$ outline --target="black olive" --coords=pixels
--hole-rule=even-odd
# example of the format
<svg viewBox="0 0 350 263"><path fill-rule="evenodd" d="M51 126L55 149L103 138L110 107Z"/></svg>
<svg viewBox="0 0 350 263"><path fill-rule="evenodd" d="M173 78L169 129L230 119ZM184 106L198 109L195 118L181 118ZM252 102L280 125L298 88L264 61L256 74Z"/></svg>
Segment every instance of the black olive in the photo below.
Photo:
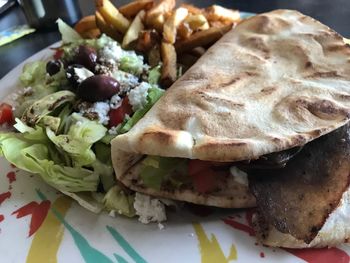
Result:
<svg viewBox="0 0 350 263"><path fill-rule="evenodd" d="M77 52L73 59L75 63L82 65L91 71L95 71L96 64L97 58L97 54L95 50L95 49L92 48L87 46L81 45L78 48Z"/></svg>
<svg viewBox="0 0 350 263"><path fill-rule="evenodd" d="M103 101L109 99L120 91L120 85L118 81L111 77L106 75L95 75L88 78L81 82L77 89L77 96L82 99L86 101L91 102Z"/></svg>
<svg viewBox="0 0 350 263"><path fill-rule="evenodd" d="M83 68L83 66L78 64L71 64L73 65L69 65L66 69L66 77L67 79L74 89L76 89L78 87L79 83L78 81L79 79L75 72L74 68Z"/></svg>
<svg viewBox="0 0 350 263"><path fill-rule="evenodd" d="M58 60L51 60L47 62L46 67L46 72L51 76L55 75L56 74L60 71L61 67L61 62Z"/></svg>

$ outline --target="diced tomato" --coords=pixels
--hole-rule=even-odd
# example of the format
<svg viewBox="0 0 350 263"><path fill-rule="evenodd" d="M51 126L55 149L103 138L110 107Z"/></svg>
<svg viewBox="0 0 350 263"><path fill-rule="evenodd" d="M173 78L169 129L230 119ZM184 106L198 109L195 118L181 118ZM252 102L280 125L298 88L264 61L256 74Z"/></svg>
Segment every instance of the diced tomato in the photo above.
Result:
<svg viewBox="0 0 350 263"><path fill-rule="evenodd" d="M14 120L13 113L11 105L10 105L6 103L2 103L1 105L0 103L0 124L6 124L4 123L12 124Z"/></svg>
<svg viewBox="0 0 350 263"><path fill-rule="evenodd" d="M110 128L118 125L118 124L122 123L125 117L125 115L130 115L133 113L132 106L131 106L127 97L125 97L122 102L121 106L116 109L113 109L109 111L109 116L110 120L109 121L109 125L108 125Z"/></svg>
<svg viewBox="0 0 350 263"><path fill-rule="evenodd" d="M63 49L57 48L54 55L53 56L55 60L57 60L61 59L62 56L64 52Z"/></svg>
<svg viewBox="0 0 350 263"><path fill-rule="evenodd" d="M212 165L211 166L211 162L199 160L190 160L189 162L188 171L189 175L193 175L198 173L199 172L204 170L208 170Z"/></svg>
<svg viewBox="0 0 350 263"><path fill-rule="evenodd" d="M200 193L207 193L211 191L215 190L216 186L216 180L217 180L216 176L216 172L211 169L206 169L208 170L203 170L197 173L190 175L192 177L195 190Z"/></svg>

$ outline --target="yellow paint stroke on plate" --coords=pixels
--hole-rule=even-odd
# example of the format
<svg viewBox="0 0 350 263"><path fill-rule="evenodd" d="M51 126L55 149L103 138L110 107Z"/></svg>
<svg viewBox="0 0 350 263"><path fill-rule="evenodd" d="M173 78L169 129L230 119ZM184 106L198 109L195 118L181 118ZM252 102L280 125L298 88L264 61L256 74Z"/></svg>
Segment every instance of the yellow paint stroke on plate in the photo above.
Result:
<svg viewBox="0 0 350 263"><path fill-rule="evenodd" d="M350 45L350 39L344 38L343 37L343 41L347 44Z"/></svg>
<svg viewBox="0 0 350 263"><path fill-rule="evenodd" d="M42 225L35 234L28 254L26 262L29 263L36 263L40 262L51 263L57 263L57 254L60 244L62 240L64 231L64 227L61 223L55 216L52 212L49 212L45 220ZM53 203L52 208L54 208L64 217L71 205L72 200L66 197L61 196Z"/></svg>
<svg viewBox="0 0 350 263"><path fill-rule="evenodd" d="M204 263L228 263L229 261L236 260L237 258L237 252L236 248L232 243L230 250L229 256L227 258L224 254L219 243L218 243L217 239L214 234L211 234L211 239L208 238L202 226L198 223L194 223L193 226L195 230L199 244L199 247L201 255L201 262Z"/></svg>

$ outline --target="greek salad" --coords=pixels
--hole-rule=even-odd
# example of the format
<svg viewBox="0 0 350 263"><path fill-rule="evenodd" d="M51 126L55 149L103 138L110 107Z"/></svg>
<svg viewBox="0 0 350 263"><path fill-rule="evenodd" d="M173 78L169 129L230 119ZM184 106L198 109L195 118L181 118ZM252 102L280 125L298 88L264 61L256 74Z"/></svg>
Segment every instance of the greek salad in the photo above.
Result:
<svg viewBox="0 0 350 263"><path fill-rule="evenodd" d="M26 64L20 77L22 87L15 95L13 105L3 103L0 107L0 124L7 125L14 130L0 133L0 154L18 168L39 175L50 185L75 199L83 206L96 213L106 209L111 215L120 214L131 217L138 213L142 222L165 220L164 204L158 200L139 194L135 194L116 182L110 155L110 141L119 134L127 132L137 123L162 95L164 91L158 84L160 76L161 64L152 68L145 63L142 57L132 51L123 50L117 42L103 34L97 39L84 39L75 31L61 20L57 20L62 37L62 45L56 49L52 58L47 61L38 61Z"/></svg>

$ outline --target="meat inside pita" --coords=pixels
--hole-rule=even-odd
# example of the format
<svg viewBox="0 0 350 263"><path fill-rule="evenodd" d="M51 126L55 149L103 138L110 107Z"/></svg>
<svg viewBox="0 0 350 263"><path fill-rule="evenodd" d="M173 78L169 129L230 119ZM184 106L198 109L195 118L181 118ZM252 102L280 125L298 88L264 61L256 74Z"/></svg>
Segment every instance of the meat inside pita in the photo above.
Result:
<svg viewBox="0 0 350 263"><path fill-rule="evenodd" d="M300 240L308 244L315 238L329 216L339 204L343 194L349 188L350 176L350 125L348 124L304 146L300 153L287 163L285 167L281 169L265 169L253 170L249 172L249 181L250 187L256 199L258 210L258 222L260 230L271 225L281 232L289 234ZM258 233L263 239L267 238L268 233L268 229L262 233Z"/></svg>

